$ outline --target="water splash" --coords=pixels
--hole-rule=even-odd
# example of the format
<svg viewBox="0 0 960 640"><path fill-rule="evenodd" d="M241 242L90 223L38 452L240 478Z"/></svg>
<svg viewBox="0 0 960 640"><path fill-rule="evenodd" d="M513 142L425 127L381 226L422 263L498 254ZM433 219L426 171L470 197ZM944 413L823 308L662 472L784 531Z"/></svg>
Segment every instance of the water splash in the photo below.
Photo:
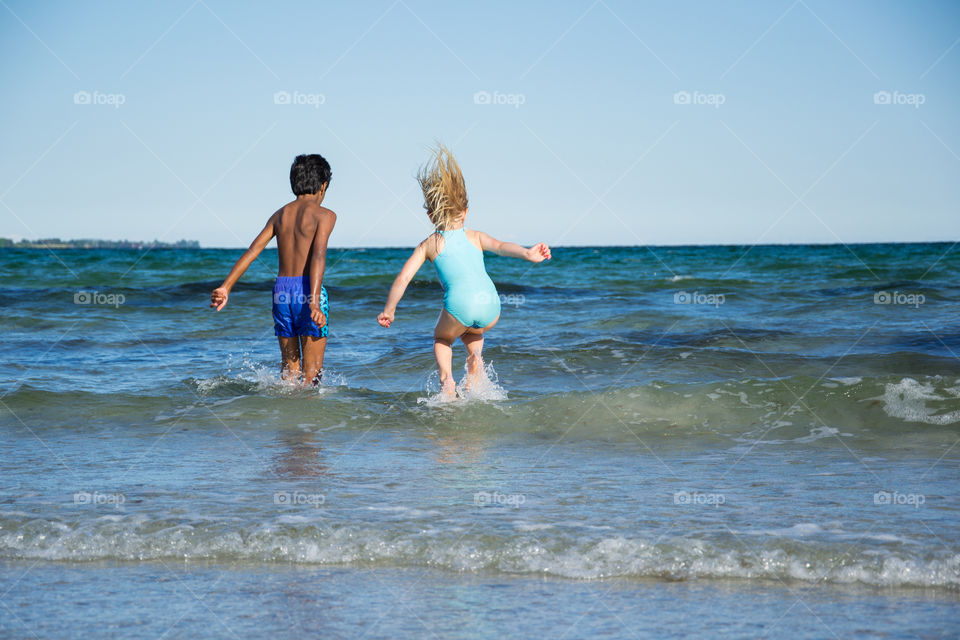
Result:
<svg viewBox="0 0 960 640"><path fill-rule="evenodd" d="M464 367L466 373L457 386L457 395L464 400L486 402L507 400L507 392L499 383L499 378L491 363L486 363L481 374L471 381L467 366Z"/></svg>
<svg viewBox="0 0 960 640"><path fill-rule="evenodd" d="M457 384L455 395L451 397L443 393L438 372L434 371L428 376L425 387L428 396L416 399L418 403L431 407L478 402L490 402L507 400L507 392L499 383L498 376L492 364L488 362L484 367L482 373L473 380L470 380L468 366L464 365L464 375Z"/></svg>
<svg viewBox="0 0 960 640"><path fill-rule="evenodd" d="M233 355L228 361L225 373L208 378L194 379L193 383L202 395L216 394L231 390L246 393L258 393L288 395L301 393L305 390L322 393L329 388L347 385L345 375L326 367L323 371L321 383L318 387L305 386L296 381L283 379L278 366L252 360L244 353L238 366L233 363Z"/></svg>

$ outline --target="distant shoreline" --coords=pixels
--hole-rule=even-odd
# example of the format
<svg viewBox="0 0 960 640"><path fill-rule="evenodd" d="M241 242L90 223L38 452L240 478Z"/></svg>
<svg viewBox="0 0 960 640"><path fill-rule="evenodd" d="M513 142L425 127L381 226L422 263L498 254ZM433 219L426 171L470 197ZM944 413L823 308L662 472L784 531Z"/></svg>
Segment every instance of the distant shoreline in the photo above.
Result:
<svg viewBox="0 0 960 640"><path fill-rule="evenodd" d="M40 239L35 241L27 240L14 241L7 238L0 238L0 249L129 249L133 250L154 249L201 249L200 242L193 240L181 240L174 243L156 241L143 242L139 241L88 239L62 240L58 238Z"/></svg>

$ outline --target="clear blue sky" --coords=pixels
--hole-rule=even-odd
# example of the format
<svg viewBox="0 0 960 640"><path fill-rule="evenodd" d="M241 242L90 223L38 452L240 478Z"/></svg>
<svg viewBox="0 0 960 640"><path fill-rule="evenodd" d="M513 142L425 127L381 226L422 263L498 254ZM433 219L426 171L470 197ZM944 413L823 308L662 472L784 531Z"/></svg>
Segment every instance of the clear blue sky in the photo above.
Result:
<svg viewBox="0 0 960 640"><path fill-rule="evenodd" d="M206 246L246 246L275 208L290 198L288 168L295 153L323 153L335 172L326 204L340 214L333 246L410 246L430 231L412 176L435 138L452 146L465 172L471 203L469 225L503 238L564 244L647 244L957 240L960 236L960 3L787 0L747 2L640 2L607 0L567 2L230 2L219 0L152 2L44 2L1 0L0 5L0 122L0 236L160 240L196 239ZM275 92L287 92L295 104L276 104ZM889 92L891 105L874 102L878 91Z"/></svg>

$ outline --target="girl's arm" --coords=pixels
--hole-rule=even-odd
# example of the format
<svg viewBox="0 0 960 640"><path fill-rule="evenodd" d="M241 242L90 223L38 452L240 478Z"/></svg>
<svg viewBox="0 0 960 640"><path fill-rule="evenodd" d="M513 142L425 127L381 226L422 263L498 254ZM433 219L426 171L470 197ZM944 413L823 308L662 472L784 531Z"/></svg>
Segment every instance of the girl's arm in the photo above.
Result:
<svg viewBox="0 0 960 640"><path fill-rule="evenodd" d="M538 263L551 258L551 252L549 246L544 243L538 243L529 248L510 242L503 242L495 239L483 232L478 232L482 250L489 251L501 256L519 258Z"/></svg>
<svg viewBox="0 0 960 640"><path fill-rule="evenodd" d="M396 278L390 290L383 312L379 314L378 321L381 326L389 328L394 319L397 305L404 294L407 286L419 270L426 258L425 241L415 248L412 254Z"/></svg>
<svg viewBox="0 0 960 640"><path fill-rule="evenodd" d="M220 287L214 290L211 295L211 302L210 306L219 311L227 304L229 294L235 284L275 235L274 214L268 221L264 228L253 241L250 246L237 261Z"/></svg>

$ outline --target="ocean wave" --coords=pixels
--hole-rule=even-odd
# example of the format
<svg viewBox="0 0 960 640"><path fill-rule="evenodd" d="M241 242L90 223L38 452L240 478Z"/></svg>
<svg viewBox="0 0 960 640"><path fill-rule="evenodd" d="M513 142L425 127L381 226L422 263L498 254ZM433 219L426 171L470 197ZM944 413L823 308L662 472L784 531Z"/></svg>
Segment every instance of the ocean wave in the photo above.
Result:
<svg viewBox="0 0 960 640"><path fill-rule="evenodd" d="M344 429L388 429L404 423L430 430L454 422L477 433L537 433L569 437L656 441L662 445L705 446L749 442L761 446L824 446L842 439L880 448L922 428L929 435L914 445L939 450L944 441L953 444L960 419L960 379L935 376L904 378L898 376L817 378L803 375L774 380L751 378L711 383L682 383L658 381L624 387L549 393L511 389L500 380L490 364L483 385L469 391L463 388L464 375L458 375L461 387L457 403L437 403L430 399L440 390L435 372L421 371L404 390L375 390L352 385L350 372L327 371L320 388L305 388L281 380L276 368L246 362L231 373L204 378L189 378L147 394L42 390L23 384L7 392L3 402L16 414L30 417L34 430L69 427L79 429L136 418L131 424L142 425L144 416L153 416L153 421L182 420L199 427L223 428L222 419L236 429L277 427L294 420L324 428L345 422ZM67 406L74 419L66 423L62 419L44 420L44 416L61 416ZM323 413L317 415L315 399L323 397ZM105 401L112 408L108 415L102 411ZM446 407L438 414L436 404Z"/></svg>
<svg viewBox="0 0 960 640"><path fill-rule="evenodd" d="M372 527L325 523L316 519L278 517L268 523L243 527L220 521L151 521L140 515L107 516L81 523L39 519L8 513L0 518L0 557L7 559L90 562L107 560L128 561L170 560L401 567L426 567L471 573L487 571L588 580L611 578L649 578L669 580L728 579L795 581L814 583L861 584L882 587L928 587L960 590L960 551L953 549L917 553L896 541L874 541L870 545L839 541L815 542L804 528L804 544L796 544L797 531L757 533L745 545L739 536L715 537L678 536L669 538L646 536L572 536L546 529L517 528L511 533L497 535L433 529L413 532L384 526Z"/></svg>

